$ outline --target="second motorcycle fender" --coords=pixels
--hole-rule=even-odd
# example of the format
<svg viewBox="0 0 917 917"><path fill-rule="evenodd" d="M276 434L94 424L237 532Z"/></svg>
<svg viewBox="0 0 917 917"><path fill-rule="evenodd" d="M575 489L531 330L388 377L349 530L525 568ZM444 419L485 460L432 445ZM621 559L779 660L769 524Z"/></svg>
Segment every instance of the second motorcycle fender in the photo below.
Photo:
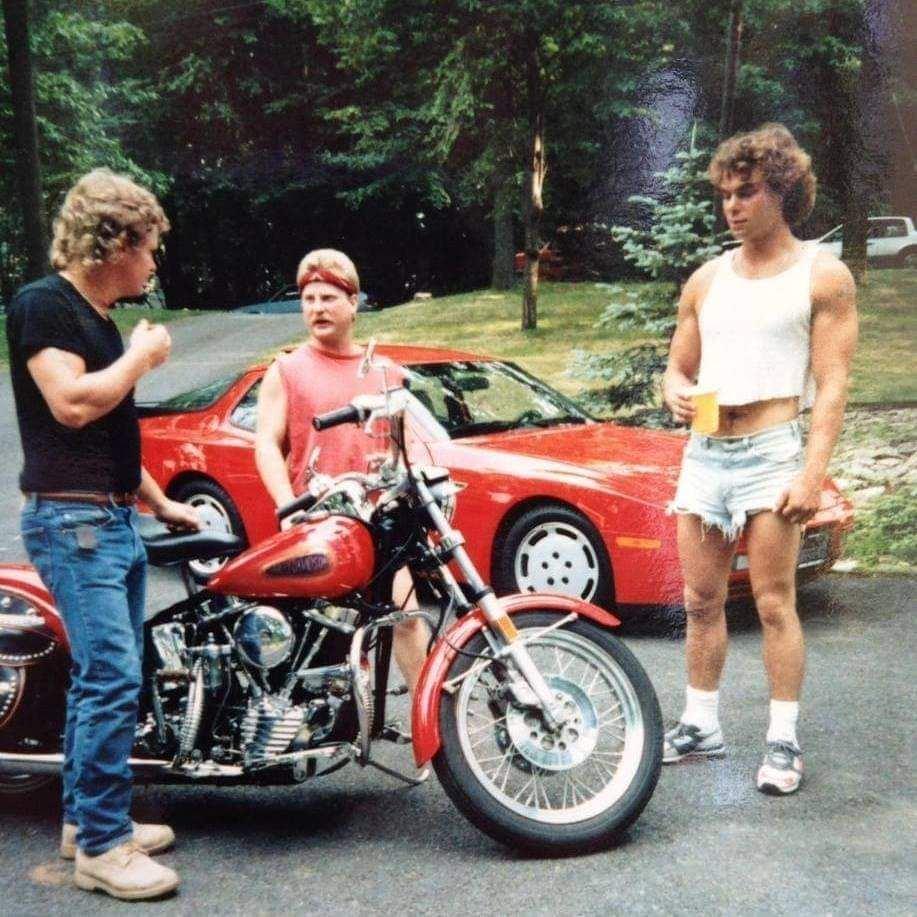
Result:
<svg viewBox="0 0 917 917"><path fill-rule="evenodd" d="M415 693L412 711L412 728L414 757L418 768L426 763L438 752L440 745L439 714L443 683L456 655L456 647L462 649L485 625L484 613L477 609L456 622L437 644L423 666ZM554 611L563 614L575 613L604 627L618 627L621 621L595 605L562 595L533 593L507 596L498 600L503 609L510 615L528 611Z"/></svg>

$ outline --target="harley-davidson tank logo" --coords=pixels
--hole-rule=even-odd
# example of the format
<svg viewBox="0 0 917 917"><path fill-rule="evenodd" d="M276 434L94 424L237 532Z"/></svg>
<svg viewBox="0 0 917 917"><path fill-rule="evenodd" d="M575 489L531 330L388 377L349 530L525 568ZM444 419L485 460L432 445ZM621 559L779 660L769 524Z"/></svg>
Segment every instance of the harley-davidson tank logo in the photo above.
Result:
<svg viewBox="0 0 917 917"><path fill-rule="evenodd" d="M269 576L310 576L326 572L330 567L329 557L322 553L316 553L293 558L276 563L266 568L265 574Z"/></svg>

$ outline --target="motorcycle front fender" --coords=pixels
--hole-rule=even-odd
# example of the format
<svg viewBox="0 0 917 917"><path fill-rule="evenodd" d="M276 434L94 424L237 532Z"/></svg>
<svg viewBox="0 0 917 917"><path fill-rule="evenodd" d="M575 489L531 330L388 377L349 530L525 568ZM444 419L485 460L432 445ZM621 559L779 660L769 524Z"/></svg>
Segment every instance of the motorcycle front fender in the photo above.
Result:
<svg viewBox="0 0 917 917"><path fill-rule="evenodd" d="M439 716L443 685L457 652L485 627L485 618L482 610L476 610L455 622L438 642L424 664L415 690L412 711L412 730L414 757L418 767L428 763L439 750L441 743ZM556 594L529 593L506 596L497 600L508 615L531 611L556 611L563 615L574 613L603 627L616 627L620 625L619 619L595 605L578 599Z"/></svg>
<svg viewBox="0 0 917 917"><path fill-rule="evenodd" d="M42 582L36 570L32 566L23 564L0 564L0 615L3 614L3 594L21 598L34 609L35 614L41 617L44 625L61 647L69 652L69 643L62 620L54 604L54 600ZM24 618L21 627L32 627L31 623ZM13 617L7 624L16 628L17 624Z"/></svg>

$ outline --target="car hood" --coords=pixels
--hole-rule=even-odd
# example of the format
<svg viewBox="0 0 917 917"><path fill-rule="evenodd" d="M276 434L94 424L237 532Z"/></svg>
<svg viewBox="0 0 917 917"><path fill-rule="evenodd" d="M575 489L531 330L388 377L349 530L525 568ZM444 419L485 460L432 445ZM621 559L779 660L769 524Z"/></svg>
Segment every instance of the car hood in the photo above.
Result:
<svg viewBox="0 0 917 917"><path fill-rule="evenodd" d="M544 430L524 430L465 439L463 443L475 447L528 458L523 472L528 477L544 475L561 476L571 483L572 478L664 508L674 495L685 439L683 435L606 423L596 423L578 426L566 426Z"/></svg>

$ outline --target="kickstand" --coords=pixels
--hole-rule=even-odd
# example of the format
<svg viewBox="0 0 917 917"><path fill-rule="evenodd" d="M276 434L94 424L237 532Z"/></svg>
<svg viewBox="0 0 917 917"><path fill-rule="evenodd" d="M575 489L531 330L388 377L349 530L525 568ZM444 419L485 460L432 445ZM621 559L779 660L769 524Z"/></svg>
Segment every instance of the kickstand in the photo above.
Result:
<svg viewBox="0 0 917 917"><path fill-rule="evenodd" d="M367 759L365 764L373 767L389 775L410 785L415 786L420 785L427 781L430 775L430 771L427 766L419 773L417 777L411 777L377 762L371 759Z"/></svg>

